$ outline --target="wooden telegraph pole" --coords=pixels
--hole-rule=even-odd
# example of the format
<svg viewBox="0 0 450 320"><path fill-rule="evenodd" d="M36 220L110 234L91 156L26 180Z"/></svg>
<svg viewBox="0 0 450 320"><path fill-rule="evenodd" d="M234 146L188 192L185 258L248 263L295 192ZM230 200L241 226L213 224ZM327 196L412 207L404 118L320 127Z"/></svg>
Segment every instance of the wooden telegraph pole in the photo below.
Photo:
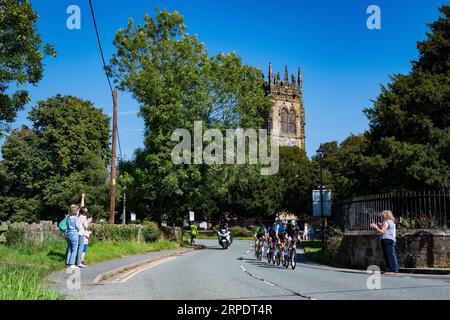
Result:
<svg viewBox="0 0 450 320"><path fill-rule="evenodd" d="M119 89L115 88L113 97L114 102L113 119L113 123L112 146L112 154L111 175L110 198L110 207L109 220L110 224L115 224L115 208L116 186L116 153L117 131L117 100L118 90Z"/></svg>

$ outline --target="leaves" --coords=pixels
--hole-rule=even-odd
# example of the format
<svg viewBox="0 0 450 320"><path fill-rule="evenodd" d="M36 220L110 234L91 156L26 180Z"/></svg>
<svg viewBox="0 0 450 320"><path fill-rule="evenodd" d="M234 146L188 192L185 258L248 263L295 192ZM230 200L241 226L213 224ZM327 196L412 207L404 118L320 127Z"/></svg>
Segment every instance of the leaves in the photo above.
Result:
<svg viewBox="0 0 450 320"><path fill-rule="evenodd" d="M56 53L55 49L49 44L43 44L39 34L37 32L37 23L38 15L27 0L1 0L0 3L0 135L7 128L7 124L13 122L17 114L30 100L29 93L23 88L29 84L35 85L42 79L43 73L43 67L42 60L45 54L55 57Z"/></svg>

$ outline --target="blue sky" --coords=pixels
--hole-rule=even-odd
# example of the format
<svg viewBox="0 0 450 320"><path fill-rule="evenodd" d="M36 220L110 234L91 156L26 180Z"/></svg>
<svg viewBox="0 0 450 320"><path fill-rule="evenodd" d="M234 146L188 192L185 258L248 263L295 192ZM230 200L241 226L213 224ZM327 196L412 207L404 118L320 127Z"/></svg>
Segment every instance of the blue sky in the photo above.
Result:
<svg viewBox="0 0 450 320"><path fill-rule="evenodd" d="M139 22L146 11L154 16L154 6L179 11L185 18L189 33L198 34L200 41L204 42L212 55L222 52L237 51L245 63L259 67L266 75L269 62L273 63L274 71L283 72L285 63L293 74L299 65L303 69L304 95L306 118L306 143L308 155L312 157L321 142L336 140L340 141L352 133L362 133L368 126L368 122L362 111L379 94L379 84L389 82L389 74L410 72L410 61L417 58L416 41L425 39L426 23L434 21L438 16L438 8L446 1L432 0L409 1L403 0L343 0L339 1L235 0L93 0L102 42L107 60L114 51L112 40L116 31L125 26L129 17ZM111 114L112 105L107 83L103 72L87 0L62 0L54 1L30 0L40 16L38 27L44 41L54 44L58 53L57 59L46 59L44 79L35 87L30 88L32 101L18 117L13 127L29 124L26 118L28 112L36 102L60 93L73 95L93 101L96 106ZM124 157L130 160L135 149L143 145L143 122L136 114L140 107L129 94L119 93L119 131ZM369 30L366 26L367 15L366 10L370 4L377 4L381 10L382 30ZM74 4L80 6L82 19L81 30L70 30L66 28L67 7Z"/></svg>

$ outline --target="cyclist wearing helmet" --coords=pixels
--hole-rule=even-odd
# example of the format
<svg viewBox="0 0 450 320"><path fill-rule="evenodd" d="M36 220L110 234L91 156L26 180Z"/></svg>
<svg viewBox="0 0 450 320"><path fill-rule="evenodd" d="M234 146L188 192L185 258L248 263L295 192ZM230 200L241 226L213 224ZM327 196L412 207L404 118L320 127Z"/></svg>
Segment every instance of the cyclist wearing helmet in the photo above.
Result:
<svg viewBox="0 0 450 320"><path fill-rule="evenodd" d="M262 222L256 229L255 235L255 239L260 240L265 237L266 237L268 233L266 228L264 224Z"/></svg>
<svg viewBox="0 0 450 320"><path fill-rule="evenodd" d="M286 229L286 231L289 241L293 241L292 240L296 241L298 236L299 228L298 230L297 224L295 220L292 220L289 224Z"/></svg>
<svg viewBox="0 0 450 320"><path fill-rule="evenodd" d="M267 230L264 224L263 223L259 223L261 224L256 228L255 235L255 255L260 248L259 246L261 246L266 238L267 234Z"/></svg>
<svg viewBox="0 0 450 320"><path fill-rule="evenodd" d="M286 231L287 221L285 220L282 221L284 222L277 224L275 233L278 247L278 249L275 254L276 257L279 253L283 253L284 245L287 238L286 235Z"/></svg>

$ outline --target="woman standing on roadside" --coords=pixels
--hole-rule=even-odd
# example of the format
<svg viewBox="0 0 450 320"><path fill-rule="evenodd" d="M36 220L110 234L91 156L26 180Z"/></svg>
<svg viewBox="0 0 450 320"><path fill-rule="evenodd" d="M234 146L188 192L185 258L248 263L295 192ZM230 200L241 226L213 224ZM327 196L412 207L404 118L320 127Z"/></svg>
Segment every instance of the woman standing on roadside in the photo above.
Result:
<svg viewBox="0 0 450 320"><path fill-rule="evenodd" d="M385 275L395 275L398 271L398 263L396 255L396 228L395 219L393 214L391 210L386 210L381 213L383 219L383 223L381 228L376 224L372 222L371 227L377 230L381 235L381 239L384 256L386 264L386 270Z"/></svg>
<svg viewBox="0 0 450 320"><path fill-rule="evenodd" d="M75 263L76 263L76 259L78 248L78 234L80 225L78 216L79 212L79 207L76 205L72 205L69 209L69 215L67 218L67 227L66 236L68 244L68 249L67 254L66 265L72 268L76 268Z"/></svg>

